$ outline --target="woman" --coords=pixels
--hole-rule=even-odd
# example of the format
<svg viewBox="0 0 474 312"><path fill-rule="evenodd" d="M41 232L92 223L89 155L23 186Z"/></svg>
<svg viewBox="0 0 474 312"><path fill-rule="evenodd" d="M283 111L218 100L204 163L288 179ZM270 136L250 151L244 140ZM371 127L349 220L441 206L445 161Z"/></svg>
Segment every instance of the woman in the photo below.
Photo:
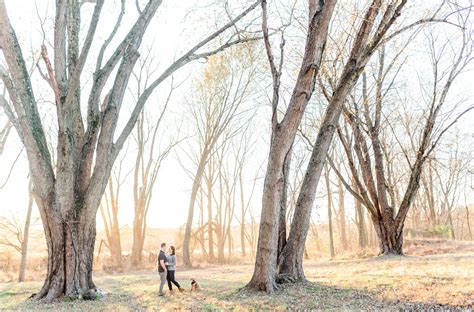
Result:
<svg viewBox="0 0 474 312"><path fill-rule="evenodd" d="M167 280L169 289L171 293L173 292L172 285L173 284L177 287L180 292L181 292L185 291L181 287L179 283L175 280L175 274L176 262L175 248L174 246L170 246L168 250L167 261Z"/></svg>

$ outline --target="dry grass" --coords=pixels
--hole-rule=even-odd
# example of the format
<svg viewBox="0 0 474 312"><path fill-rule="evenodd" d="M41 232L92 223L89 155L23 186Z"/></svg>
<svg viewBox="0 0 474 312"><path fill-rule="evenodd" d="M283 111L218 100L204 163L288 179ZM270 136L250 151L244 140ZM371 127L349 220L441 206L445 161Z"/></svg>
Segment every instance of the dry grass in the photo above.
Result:
<svg viewBox="0 0 474 312"><path fill-rule="evenodd" d="M420 310L432 308L437 309L472 308L474 303L474 252L465 252L451 254L382 258L372 258L361 260L345 260L308 262L305 267L307 276L311 283L287 286L272 295L248 293L240 290L250 278L252 267L248 265L239 265L220 267L215 266L178 272L178 279L186 289L190 289L189 278L194 276L203 288L202 292L178 294L172 296L158 297L159 277L154 273L125 274L117 275L96 275L95 281L98 286L108 293L104 300L85 303L81 301L44 305L24 300L32 293L40 288L42 282L12 283L0 284L0 310L47 310L88 311L110 310L117 311L140 310L174 310L179 309L202 310L231 309L236 311L253 309L282 310L299 308L328 310L355 309L371 310L378 309L401 309Z"/></svg>

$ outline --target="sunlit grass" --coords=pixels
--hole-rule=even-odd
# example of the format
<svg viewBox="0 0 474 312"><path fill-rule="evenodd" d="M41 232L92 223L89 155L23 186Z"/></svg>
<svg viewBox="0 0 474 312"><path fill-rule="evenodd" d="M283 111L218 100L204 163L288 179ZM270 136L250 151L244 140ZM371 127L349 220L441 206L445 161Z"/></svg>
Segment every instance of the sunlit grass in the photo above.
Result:
<svg viewBox="0 0 474 312"><path fill-rule="evenodd" d="M215 266L191 270L179 271L176 278L187 291L190 287L189 277L195 277L203 289L199 292L170 295L159 297L159 276L155 273L150 273L96 276L94 280L107 294L106 298L100 301L79 301L44 305L25 300L41 287L41 282L13 283L0 284L0 310L29 310L33 309L61 311L94 311L109 310L118 311L141 310L170 310L183 309L211 311L226 309L236 311L269 309L279 311L298 308L331 310L338 309L359 309L402 308L415 309L441 305L456 305L466 307L472 306L474 299L474 253L413 257L405 257L385 259L343 260L312 262L306 263L306 275L311 282L293 286L287 286L271 295L263 293L256 294L240 291L251 277L252 267L247 265L219 267Z"/></svg>

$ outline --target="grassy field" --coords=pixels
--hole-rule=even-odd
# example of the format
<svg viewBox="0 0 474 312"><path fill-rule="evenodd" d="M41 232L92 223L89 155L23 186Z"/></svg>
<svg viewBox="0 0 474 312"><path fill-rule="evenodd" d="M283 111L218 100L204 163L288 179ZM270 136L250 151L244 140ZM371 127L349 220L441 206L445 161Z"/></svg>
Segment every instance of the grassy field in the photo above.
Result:
<svg viewBox="0 0 474 312"><path fill-rule="evenodd" d="M236 311L253 309L257 310L266 309L276 310L295 309L318 309L329 310L352 309L413 309L417 310L433 308L437 310L459 308L472 309L474 304L474 251L424 256L415 256L384 258L370 258L359 260L340 260L312 262L306 263L305 270L310 283L286 286L272 295L248 293L240 290L250 278L253 268L247 265L219 267L215 266L177 272L178 279L186 290L190 288L189 277L195 277L203 288L200 292L169 295L158 297L158 277L154 272L117 275L96 275L95 283L108 294L100 301L79 301L49 305L38 304L25 299L41 287L41 282L13 283L0 284L0 310L44 310L91 311L108 310L120 311L133 310L173 310L178 309L201 310L232 309Z"/></svg>

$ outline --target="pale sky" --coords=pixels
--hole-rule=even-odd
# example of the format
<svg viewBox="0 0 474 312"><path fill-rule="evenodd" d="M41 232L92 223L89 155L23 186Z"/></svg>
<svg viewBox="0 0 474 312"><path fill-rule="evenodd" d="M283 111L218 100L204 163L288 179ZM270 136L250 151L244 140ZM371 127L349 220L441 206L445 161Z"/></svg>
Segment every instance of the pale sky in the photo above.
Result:
<svg viewBox="0 0 474 312"><path fill-rule="evenodd" d="M203 1L183 0L181 1L164 1L148 30L141 48L151 47L156 58L156 64L160 70L165 67L191 44L196 42L215 28L215 21L221 12L215 12L212 6L206 5L215 1ZM181 166L177 156L186 159L179 151L189 144L185 141L180 147L174 150L164 162L154 189L154 195L148 217L148 226L164 228L182 226L186 220L190 191L192 182ZM54 1L6 0L7 9L12 23L19 37L25 58L31 63L32 56L37 57L42 39L37 14L42 18L47 17L44 27L50 39ZM252 206L256 216L260 214L261 190L265 166L258 170L267 157L269 134L269 111L266 102L258 104L258 108L254 138L256 145L246 176L247 188L250 188L257 173L260 178L252 200ZM22 152L13 171L12 177L4 188L0 190L1 214L8 214L11 210L17 215L24 215L28 201L27 190L27 179L28 169L26 157ZM184 102L190 82L188 81L175 92L166 119L163 136L164 142L177 131L173 125L182 123L186 108ZM93 46L98 47L110 30L117 16L120 1L116 0L105 6ZM2 184L21 148L16 134L12 134L9 138L3 155L0 160L0 185ZM121 225L131 225L133 218L133 200L131 196L131 176L122 188L121 208L119 216ZM169 81L159 87L146 106L152 116L157 113L169 88ZM122 38L136 18L135 1L127 1L127 11L120 31L116 37L115 43ZM182 81L202 69L202 62L197 62L180 70L175 77L176 81ZM465 75L465 80L459 89L473 102L472 84L474 76L472 71ZM459 123L459 127L463 133L473 133L473 113ZM37 100L49 95L50 91L41 94L42 90L34 89ZM234 15L245 5L232 3ZM84 13L93 9L93 4L85 4ZM325 216L325 210L317 210L315 216ZM87 90L87 77L83 77L83 88ZM125 166L129 170L133 162L132 157ZM125 115L130 108L125 106L121 113ZM47 111L48 104L43 104L43 111ZM127 153L134 154L133 146ZM0 114L2 124L6 118Z"/></svg>

